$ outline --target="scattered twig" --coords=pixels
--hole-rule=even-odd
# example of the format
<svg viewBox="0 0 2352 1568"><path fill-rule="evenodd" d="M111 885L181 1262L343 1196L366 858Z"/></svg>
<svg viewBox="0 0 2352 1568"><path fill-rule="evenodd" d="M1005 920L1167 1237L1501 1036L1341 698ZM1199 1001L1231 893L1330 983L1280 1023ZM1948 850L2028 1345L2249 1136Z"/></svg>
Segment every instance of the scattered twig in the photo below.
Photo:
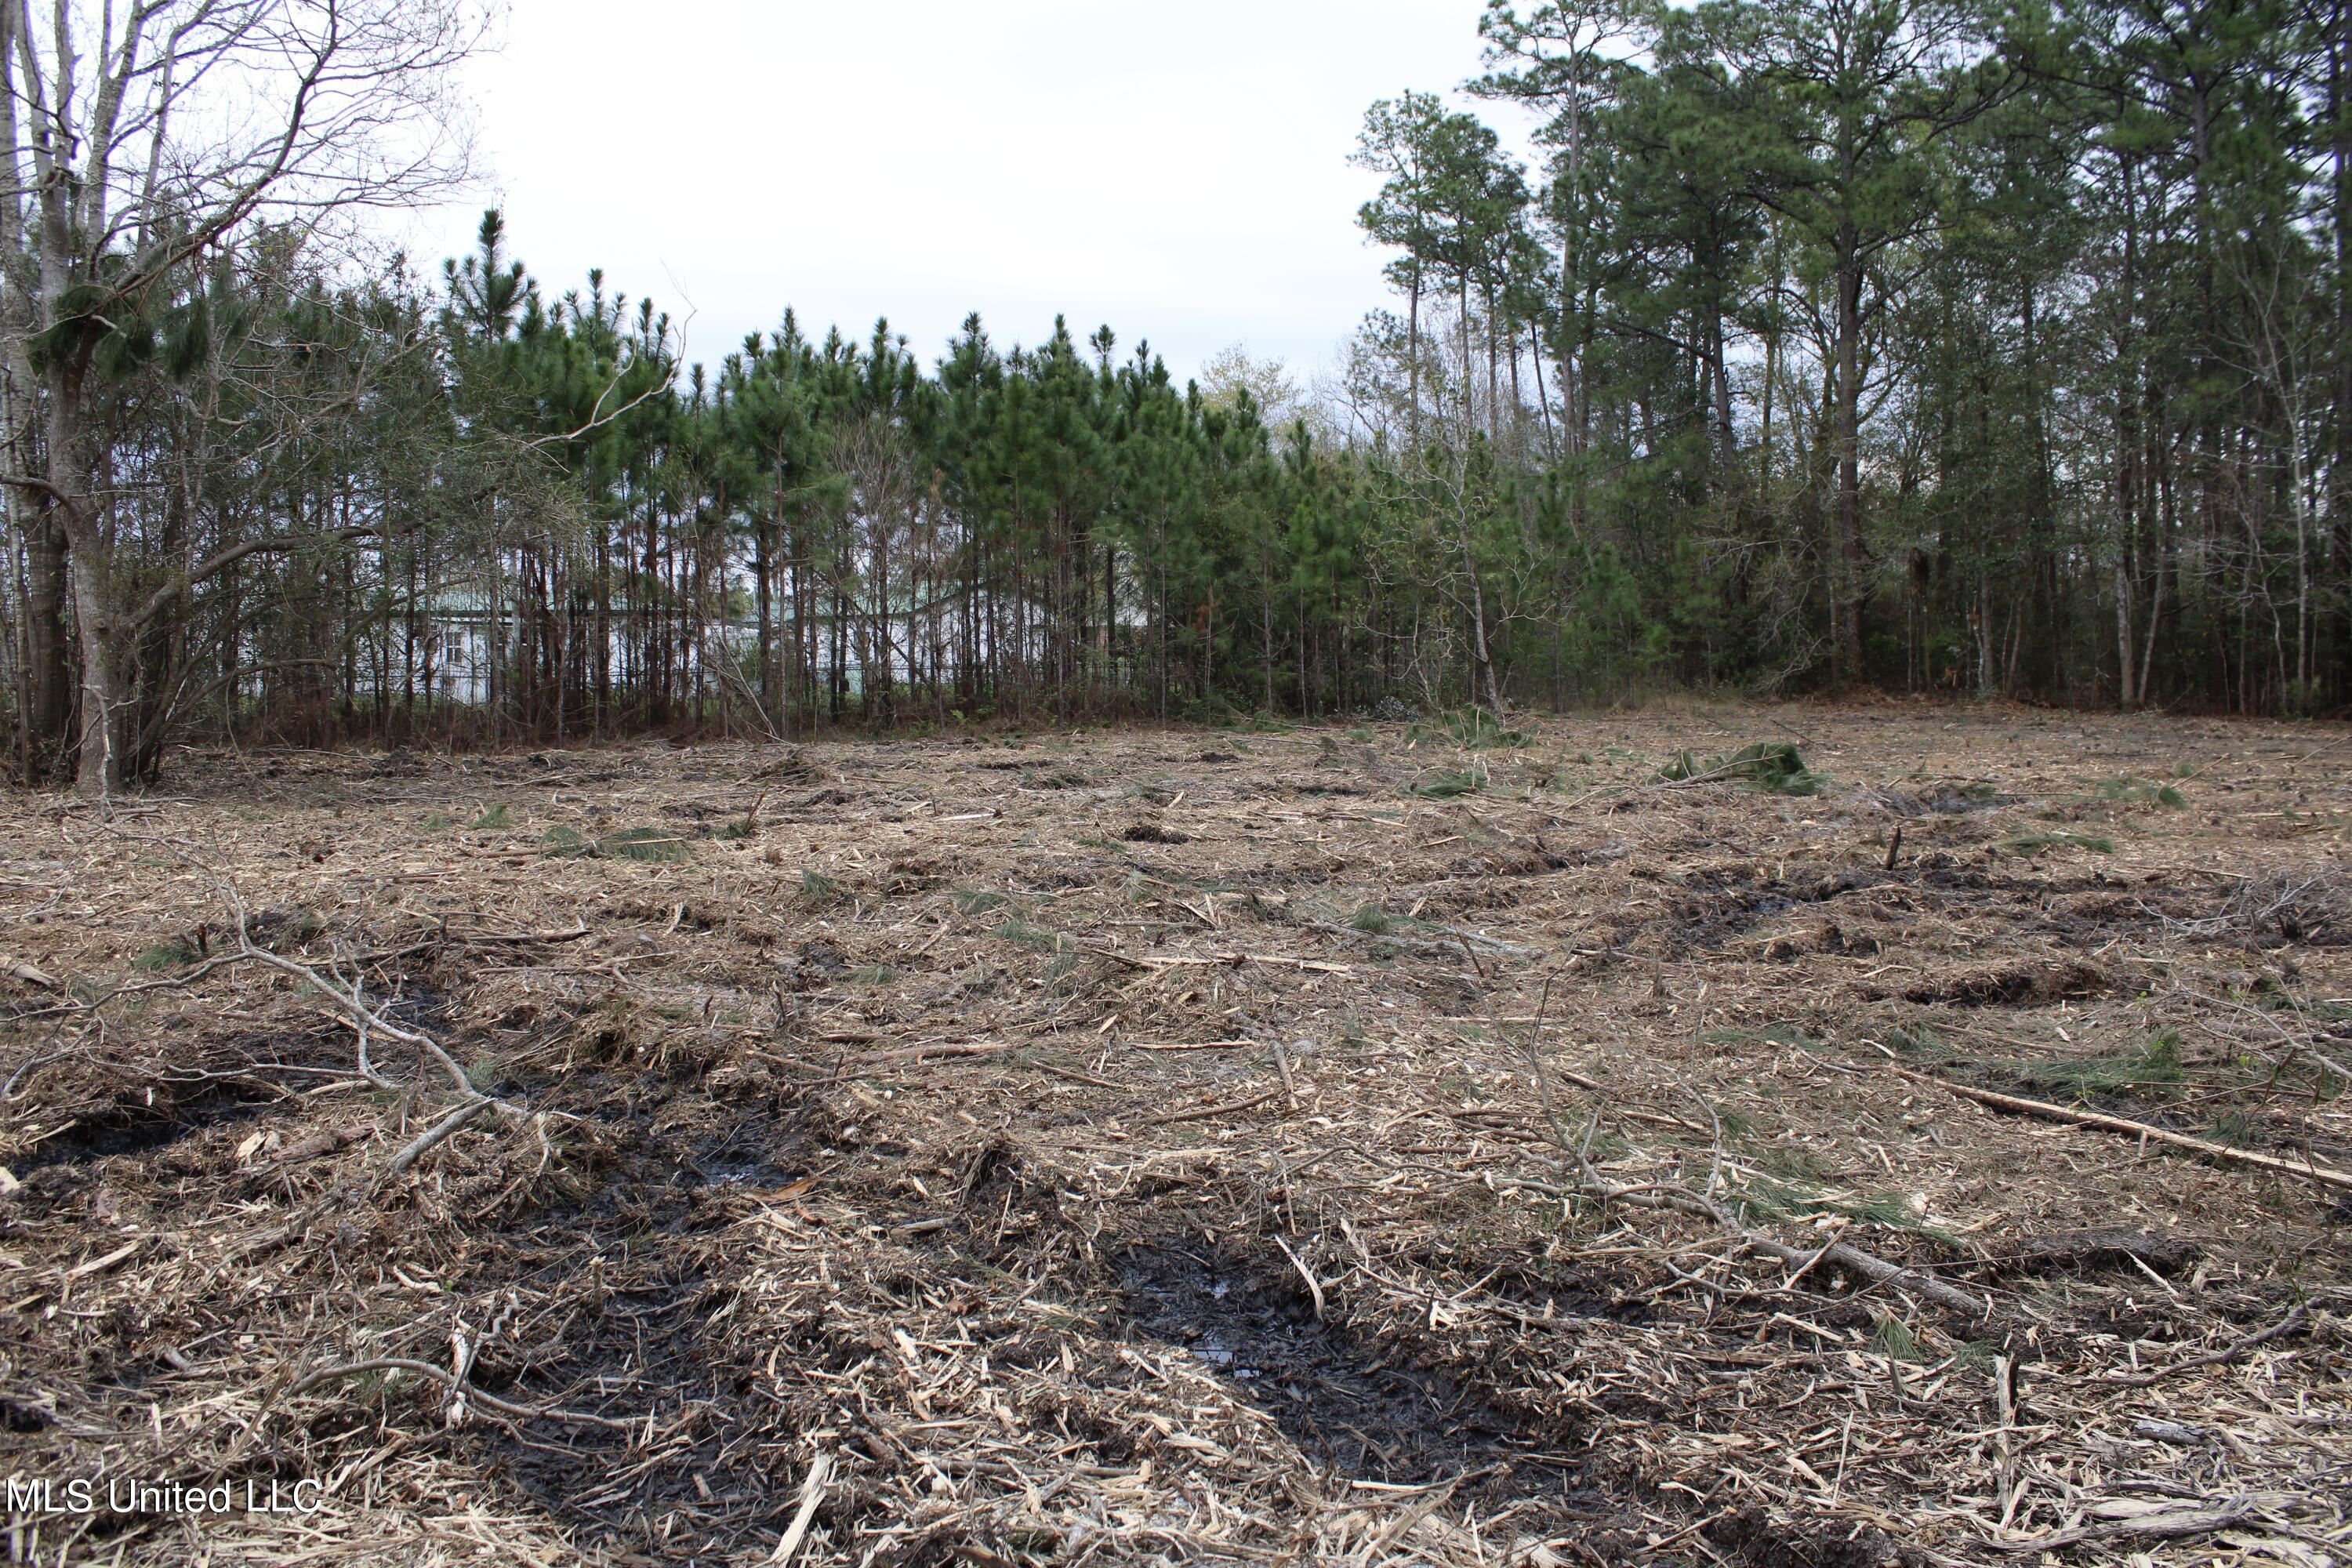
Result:
<svg viewBox="0 0 2352 1568"><path fill-rule="evenodd" d="M1307 1287L1314 1303L1315 1317L1319 1322L1326 1315L1326 1300L1320 1282L1284 1238L1277 1235L1274 1238L1277 1247L1290 1262Z"/></svg>
<svg viewBox="0 0 2352 1568"><path fill-rule="evenodd" d="M1253 1109L1279 1097L1283 1091L1277 1088L1241 1100L1213 1105L1169 1114L1149 1120L1143 1125L1161 1125L1212 1118Z"/></svg>
<svg viewBox="0 0 2352 1568"><path fill-rule="evenodd" d="M1920 1270L1898 1265L1840 1240L1822 1250L1826 1261L1872 1283L1909 1289L1930 1300L1971 1318L1983 1318L1990 1311L1989 1303ZM1788 1265L1806 1263L1813 1254L1742 1229L1742 1239L1752 1248Z"/></svg>
<svg viewBox="0 0 2352 1568"><path fill-rule="evenodd" d="M2289 1336L2300 1327L2308 1315L2308 1303L2298 1303L2276 1324L2239 1340L2221 1349L2185 1358L2144 1374L2113 1374L2104 1381L2127 1386L2147 1386L2176 1373L2202 1367L2223 1364L2240 1360L2255 1349Z"/></svg>
<svg viewBox="0 0 2352 1568"><path fill-rule="evenodd" d="M2244 1150L2176 1132L2122 1117L2075 1109L1960 1084L1937 1076L1897 1067L1892 1069L1906 1079L1939 1087L1956 1095L2000 1110L2099 1129L2190 1151L2213 1159L2303 1177L2333 1188L2352 1191L2352 1173L2307 1162L2302 1163L2255 1151Z"/></svg>
<svg viewBox="0 0 2352 1568"><path fill-rule="evenodd" d="M1037 1070L1072 1081L1110 1089L1126 1090L1134 1087L1044 1061L1032 1061L1026 1065Z"/></svg>
<svg viewBox="0 0 2352 1568"><path fill-rule="evenodd" d="M769 1560L769 1568L787 1568L803 1543L824 1491L832 1462L829 1453L821 1450L813 1459L803 1485L795 1515Z"/></svg>
<svg viewBox="0 0 2352 1568"><path fill-rule="evenodd" d="M321 1368L299 1377L287 1391L287 1396L297 1396L331 1381L373 1372L407 1371L428 1376L455 1390L462 1381L447 1370L431 1363L405 1357L378 1357ZM514 1404L468 1384L465 1384L467 1398L474 1404L519 1419L549 1419L595 1426L625 1433L636 1431L642 1424L613 1419L593 1414Z"/></svg>
<svg viewBox="0 0 2352 1568"><path fill-rule="evenodd" d="M2240 1497L2215 1507L2180 1505L2105 1523L2062 1529L2042 1536L2020 1540L1995 1539L1989 1543L1998 1550L2011 1552L2046 1552L2082 1543L2099 1541L2184 1539L2213 1533L2242 1523L2253 1511L2252 1500Z"/></svg>
<svg viewBox="0 0 2352 1568"><path fill-rule="evenodd" d="M395 1153L384 1169L388 1179L402 1174L427 1152L492 1109L494 1102L484 1097L464 1103L447 1114Z"/></svg>

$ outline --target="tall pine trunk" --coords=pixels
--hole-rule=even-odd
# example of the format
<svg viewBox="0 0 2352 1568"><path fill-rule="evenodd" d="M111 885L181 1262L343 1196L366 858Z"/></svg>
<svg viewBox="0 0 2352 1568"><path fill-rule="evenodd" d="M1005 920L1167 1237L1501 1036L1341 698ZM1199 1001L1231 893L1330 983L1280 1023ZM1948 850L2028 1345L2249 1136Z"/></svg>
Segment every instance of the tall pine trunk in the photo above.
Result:
<svg viewBox="0 0 2352 1568"><path fill-rule="evenodd" d="M1863 676L1863 545L1860 500L1859 458L1861 299L1864 268L1850 234L1842 237L1836 275L1836 395L1834 413L1837 451L1837 530L1841 583L1832 602L1839 609L1839 644L1843 680L1857 680Z"/></svg>

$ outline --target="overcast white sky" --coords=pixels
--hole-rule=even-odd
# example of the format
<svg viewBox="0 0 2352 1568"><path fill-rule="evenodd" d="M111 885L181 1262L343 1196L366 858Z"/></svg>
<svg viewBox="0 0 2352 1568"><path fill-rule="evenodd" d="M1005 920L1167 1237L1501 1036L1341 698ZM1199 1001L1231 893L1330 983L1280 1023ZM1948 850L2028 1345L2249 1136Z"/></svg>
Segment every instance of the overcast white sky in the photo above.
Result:
<svg viewBox="0 0 2352 1568"><path fill-rule="evenodd" d="M1346 163L1366 105L1408 88L1448 89L1478 68L1477 0L513 0L502 50L471 67L485 170L478 194L424 222L412 244L423 267L467 248L482 205L503 205L515 251L552 297L603 265L609 284L692 320L688 351L710 364L793 304L813 333L835 321L862 338L882 313L929 361L974 308L1000 343L1038 342L1061 310L1080 336L1108 321L1126 353L1145 337L1181 379L1229 342L1285 359L1304 382L1385 293L1353 214L1377 183Z"/></svg>

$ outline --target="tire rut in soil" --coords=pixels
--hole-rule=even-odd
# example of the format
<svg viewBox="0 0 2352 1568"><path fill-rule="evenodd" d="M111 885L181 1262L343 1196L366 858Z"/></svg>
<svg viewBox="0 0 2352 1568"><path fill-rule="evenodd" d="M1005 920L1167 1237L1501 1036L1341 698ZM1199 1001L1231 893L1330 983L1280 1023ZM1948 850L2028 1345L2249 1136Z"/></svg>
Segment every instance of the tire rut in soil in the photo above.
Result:
<svg viewBox="0 0 2352 1568"><path fill-rule="evenodd" d="M537 1211L498 1233L499 1264L463 1281L467 1294L488 1302L514 1291L523 1300L563 1305L562 1327L513 1362L487 1354L475 1380L486 1392L521 1403L555 1405L631 1423L635 1434L546 1419L478 1426L471 1440L484 1473L499 1476L601 1552L661 1563L709 1561L713 1543L774 1540L796 1500L757 1419L772 1412L756 1392L756 1372L709 1330L734 1288L715 1238L740 1217L732 1192L778 1187L806 1173L812 1136L797 1110L720 1108L697 1124L654 1130L669 1100L656 1092L606 1123L620 1152L577 1200ZM694 1520L693 1529L667 1536L655 1523L668 1517Z"/></svg>
<svg viewBox="0 0 2352 1568"><path fill-rule="evenodd" d="M1340 1323L1317 1320L1313 1301L1287 1261L1269 1248L1247 1249L1233 1245L1209 1252L1194 1238L1165 1237L1136 1242L1110 1256L1129 1331L1187 1349L1241 1399L1268 1413L1308 1461L1339 1481L1419 1487L1468 1478L1465 1493L1496 1501L1542 1499L1585 1517L1614 1515L1616 1507L1588 1486L1581 1457L1566 1452L1569 1434L1540 1430L1443 1371L1420 1365L1404 1348L1364 1340Z"/></svg>

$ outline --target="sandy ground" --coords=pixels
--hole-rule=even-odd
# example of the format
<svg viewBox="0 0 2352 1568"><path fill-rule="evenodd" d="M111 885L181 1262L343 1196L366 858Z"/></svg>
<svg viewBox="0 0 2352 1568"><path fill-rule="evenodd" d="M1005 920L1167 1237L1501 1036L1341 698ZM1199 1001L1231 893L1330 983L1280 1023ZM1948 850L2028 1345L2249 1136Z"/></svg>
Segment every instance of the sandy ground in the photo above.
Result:
<svg viewBox="0 0 2352 1568"><path fill-rule="evenodd" d="M1475 748L1439 726L1113 732L500 755L254 753L180 758L162 790L103 811L56 796L0 799L0 1469L55 1483L51 1510L12 1494L12 1550L62 1563L1073 1563L1086 1562L1863 1564L2073 1559L2317 1565L2352 1561L2352 731L1892 705L1680 708L1559 721ZM1719 760L1780 741L1800 746L1815 794L1771 793ZM225 1514L117 1490L131 1481L233 1488Z"/></svg>

